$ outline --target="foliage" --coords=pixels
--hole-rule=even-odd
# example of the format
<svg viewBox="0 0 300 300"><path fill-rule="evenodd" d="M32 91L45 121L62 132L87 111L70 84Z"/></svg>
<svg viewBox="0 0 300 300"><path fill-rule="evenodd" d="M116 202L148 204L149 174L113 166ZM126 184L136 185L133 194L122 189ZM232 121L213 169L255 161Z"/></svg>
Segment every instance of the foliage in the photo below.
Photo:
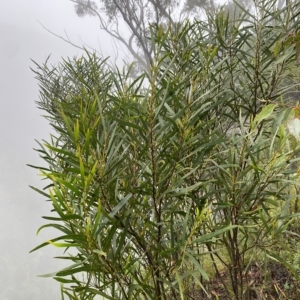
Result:
<svg viewBox="0 0 300 300"><path fill-rule="evenodd" d="M150 34L149 29L149 24L156 25L167 25L170 23L174 25L182 19L188 18L192 15L199 16L203 16L203 12L210 12L212 15L217 10L218 6L215 0L202 0L192 1L188 0L184 1L180 0L129 0L125 1L113 0L92 1L88 0L71 0L75 5L75 12L80 17L89 16L93 16L98 18L100 25L100 29L104 31L111 36L114 42L126 48L132 56L135 61L133 73L143 70L149 71L153 56L153 47L148 38ZM123 25L126 25L129 36L127 35ZM234 3L230 2L227 6L231 7Z"/></svg>
<svg viewBox="0 0 300 300"><path fill-rule="evenodd" d="M149 71L153 58L153 44L149 42L149 24L156 26L168 26L168 24L174 25L184 20L191 20L192 17L201 18L213 17L222 9L229 12L231 18L235 14L244 10L249 10L254 8L255 1L241 0L233 0L227 1L221 5L215 0L165 0L161 1L153 0L129 0L125 1L113 0L103 0L99 1L83 0L69 0L75 4L75 12L80 18L88 15L97 17L100 25L100 29L109 34L114 42L120 45L123 50L128 50L135 62L134 68L131 73L133 77L141 71ZM273 2L279 11L284 5L285 0L278 0ZM72 43L67 36L67 39L60 37L65 41L81 49L81 47ZM126 25L129 36L123 31L124 25ZM117 46L115 51L119 52Z"/></svg>
<svg viewBox="0 0 300 300"><path fill-rule="evenodd" d="M299 145L286 129L288 122L299 115L298 108L285 107L284 102L293 87L283 83L297 59L294 41L300 37L296 30L299 22L300 4L295 1L278 11L273 9L275 1L261 1L257 2L256 13L243 10L233 18L223 11L207 20L169 26L165 31L161 25L150 28L154 57L150 70L133 81L129 79L130 70L112 72L103 61L88 53L79 59L67 59L57 67L37 64L36 73L41 93L39 107L47 113L47 118L55 131L49 142L43 141L38 151L49 166L39 170L50 183L46 188L49 193L36 189L52 203L56 217L43 217L51 222L39 229L54 227L63 234L38 246L34 250L49 245L75 250L59 258L71 261L69 267L50 275L63 284L62 295L71 299L94 299L98 296L107 299L192 299L195 291L212 294L205 288L213 267L214 275L221 281L228 298L251 299L252 287L248 271L257 255L279 262L296 274L289 261L278 255L278 248L287 246L281 243L283 234L291 234L287 229L296 214L290 214L289 206L295 196L290 190L297 182L297 171L293 166L298 160ZM224 280L224 271L229 279Z"/></svg>
<svg viewBox="0 0 300 300"><path fill-rule="evenodd" d="M153 49L151 43L148 43L147 35L149 35L148 24L160 24L174 22L173 17L173 13L179 5L180 1L174 0L165 0L161 1L153 0L130 0L126 1L112 0L96 1L98 2L87 0L70 0L75 3L75 10L78 16L83 17L87 15L96 16L100 23L100 28L110 35L114 40L126 47L133 57L144 70L149 70L153 55ZM129 38L126 38L126 34L119 28L123 27L122 20L126 24L130 34Z"/></svg>

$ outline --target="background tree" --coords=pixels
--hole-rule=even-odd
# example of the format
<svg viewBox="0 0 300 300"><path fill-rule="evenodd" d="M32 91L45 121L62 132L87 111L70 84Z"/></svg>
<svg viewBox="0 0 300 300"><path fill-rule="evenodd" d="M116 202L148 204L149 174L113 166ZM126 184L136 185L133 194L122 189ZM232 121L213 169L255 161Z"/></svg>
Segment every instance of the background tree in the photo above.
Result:
<svg viewBox="0 0 300 300"><path fill-rule="evenodd" d="M156 25L163 24L166 26L170 24L174 25L192 12L196 15L207 11L214 12L218 6L214 0L185 1L173 0L165 0L161 1L155 0L130 0L126 1L114 0L97 1L83 0L71 0L75 5L75 10L78 16L82 17L87 16L95 16L99 19L100 29L105 31L117 42L118 42L129 51L133 58L138 63L137 67L145 70L149 70L150 63L153 58L153 45L150 39L149 24ZM129 37L126 31L120 29L125 22L129 31Z"/></svg>
<svg viewBox="0 0 300 300"><path fill-rule="evenodd" d="M221 11L212 18L179 24L174 27L152 26L149 30L153 46L153 58L149 70L134 80L129 79L130 70L113 72L106 66L104 61L89 53L84 57L65 61L57 68L38 64L36 73L41 89L39 107L47 112L49 121L55 131L49 142L40 143L40 153L49 166L39 169L50 184L44 188L49 192L37 190L50 201L57 216L43 217L51 222L41 228L54 227L63 233L33 249L35 250L50 244L62 248L75 248L75 252L60 257L71 262L70 267L50 275L65 285L61 293L70 299L94 299L99 296L109 299L192 299L215 293L214 278L222 288L221 299L252 299L266 293L274 293L275 289L258 280L253 283L252 268L258 261L266 270L271 259L298 275L289 258L281 254L281 249L297 252L299 241L290 246L285 241L298 236L298 232L292 233L290 225L296 215L289 213L299 175L290 162L297 163L300 149L297 140L289 134L290 121L299 117L298 107L289 107L284 104L292 87L283 84L297 60L297 53L294 43L299 38L297 30L300 5L297 1L291 2L280 11L274 10L275 1L260 0L258 4L260 15L245 10L231 19L228 12ZM269 273L263 272L261 278L270 278ZM293 40L287 35L292 32ZM277 298L281 292L277 288Z"/></svg>
<svg viewBox="0 0 300 300"><path fill-rule="evenodd" d="M140 0L136 1L130 0L126 1L114 0L95 1L87 0L69 0L75 4L75 11L79 17L90 16L94 16L98 18L101 30L103 30L111 36L115 42L123 48L127 49L132 56L129 60L133 58L136 63L135 70L149 70L150 63L153 58L153 45L149 38L149 24L162 25L166 26L180 22L185 19L198 18L206 18L207 15L213 17L221 7L233 13L236 8L235 3L247 10L253 8L254 1L239 0L233 1L228 1L222 4L215 0L166 0L162 1L152 0ZM284 0L277 0L277 7L280 8L284 5ZM127 30L123 28L123 24L127 25Z"/></svg>

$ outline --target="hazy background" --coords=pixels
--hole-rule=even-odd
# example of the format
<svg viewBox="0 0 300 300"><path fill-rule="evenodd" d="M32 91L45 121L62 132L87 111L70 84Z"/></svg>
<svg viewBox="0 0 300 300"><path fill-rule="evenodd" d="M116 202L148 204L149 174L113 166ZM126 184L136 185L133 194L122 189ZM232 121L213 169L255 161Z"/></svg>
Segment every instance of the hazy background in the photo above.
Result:
<svg viewBox="0 0 300 300"><path fill-rule="evenodd" d="M35 233L39 226L43 224L42 215L47 215L51 207L42 196L30 189L28 185L43 187L37 170L29 168L26 164L40 165L42 161L38 159L38 153L32 150L37 146L34 140L48 139L50 130L45 120L40 116L42 112L37 109L35 103L38 98L38 86L33 73L29 67L35 67L30 58L42 64L50 53L52 64L60 61L62 57L81 55L81 51L69 45L45 31L37 20L52 31L60 35L64 35L64 29L75 43L81 43L80 38L87 44L99 50L100 46L104 56L113 53L110 39L106 36L101 36L96 18L78 18L73 9L73 4L66 0L0 0L0 7L0 178L0 300L13 300L17 299L30 300L42 299L47 300L60 299L59 286L52 278L37 278L36 275L52 272L59 269L59 262L51 258L60 253L51 246L29 255L29 251L40 243L54 236L52 232L46 230L36 237Z"/></svg>

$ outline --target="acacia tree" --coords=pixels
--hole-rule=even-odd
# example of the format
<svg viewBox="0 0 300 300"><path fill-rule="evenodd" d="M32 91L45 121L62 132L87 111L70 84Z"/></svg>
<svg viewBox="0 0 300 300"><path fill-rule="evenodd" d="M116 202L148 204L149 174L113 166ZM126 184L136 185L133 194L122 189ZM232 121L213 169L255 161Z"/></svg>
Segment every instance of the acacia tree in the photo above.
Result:
<svg viewBox="0 0 300 300"><path fill-rule="evenodd" d="M37 64L36 74L40 84L41 96L38 106L48 113L47 117L55 132L48 142L40 143L40 153L49 166L39 170L51 183L45 188L48 192L35 189L50 201L57 216L43 217L52 222L41 227L54 227L63 234L37 246L34 250L49 245L66 248L75 248L75 252L60 257L73 263L70 266L51 275L65 286L61 293L70 299L94 299L98 296L109 299L195 299L204 289L208 295L213 293L207 284L210 275L218 277L228 298L250 299L264 292L264 286L254 288L249 277L249 267L258 254L265 260L271 257L292 270L292 266L277 254L278 246L288 247L281 238L293 218L288 209L292 199L291 190L298 181L288 177L296 172L290 162L298 162L299 145L286 129L291 126L290 120L299 116L298 109L285 107L284 103L292 87L282 84L297 60L295 44L299 43L298 25L300 5L296 0L278 11L272 10L275 1L261 0L259 17L246 10L235 20L223 11L207 21L187 22L166 30L161 26L150 28L154 56L149 70L133 81L129 79L129 71L113 72L106 66L104 61L88 53L80 59L66 60L56 68ZM275 21L270 25L270 17Z"/></svg>

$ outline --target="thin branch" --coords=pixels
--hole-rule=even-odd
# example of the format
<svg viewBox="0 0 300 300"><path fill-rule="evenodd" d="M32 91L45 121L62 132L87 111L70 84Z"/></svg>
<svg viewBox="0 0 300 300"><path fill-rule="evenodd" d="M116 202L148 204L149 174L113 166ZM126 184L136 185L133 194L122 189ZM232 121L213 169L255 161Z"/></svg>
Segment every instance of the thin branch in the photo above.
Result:
<svg viewBox="0 0 300 300"><path fill-rule="evenodd" d="M80 35L79 38L81 42L85 47L84 49L86 50L88 48L92 50L92 51L97 53L100 54L98 55L102 57L104 56L102 52L97 50L93 47L89 45L81 39ZM66 36L67 34L65 30Z"/></svg>
<svg viewBox="0 0 300 300"><path fill-rule="evenodd" d="M167 12L165 8L161 5L160 0L149 0L149 1L154 7L159 9L160 14L168 19L172 25L175 25L174 21L171 16L170 13Z"/></svg>
<svg viewBox="0 0 300 300"><path fill-rule="evenodd" d="M54 33L44 26L41 22L37 20L37 21L46 31L59 38L71 45L74 46L74 47L84 51L87 51L86 49L77 45L70 41L69 37L68 36L65 30L65 33L67 37L68 38L64 38L64 37ZM91 52L88 51L90 54Z"/></svg>
<svg viewBox="0 0 300 300"><path fill-rule="evenodd" d="M150 63L152 61L151 54L151 53L147 48L144 41L143 42L143 38L137 30L130 21L126 14L122 9L120 5L118 4L116 0L113 0L113 2L123 17L124 20L127 24L131 30L137 38L139 42L147 60L147 65L149 60Z"/></svg>
<svg viewBox="0 0 300 300"><path fill-rule="evenodd" d="M108 25L101 16L99 12L90 6L80 3L83 5L89 10L93 12L96 15L100 22L100 29L105 31L106 32L111 36L116 39L120 42L124 44L130 52L133 57L147 70L149 69L149 63L147 60L146 64L141 58L137 51L134 50L132 44L130 46L126 41L120 34L120 33L115 30L111 29L108 28ZM74 0L68 0L76 4L79 4L79 2ZM127 22L125 19L125 21L129 27L130 27L128 23L129 21L127 18ZM138 33L134 33L134 35L138 37ZM115 24L117 24L117 17L115 20ZM146 52L145 55L147 57Z"/></svg>

